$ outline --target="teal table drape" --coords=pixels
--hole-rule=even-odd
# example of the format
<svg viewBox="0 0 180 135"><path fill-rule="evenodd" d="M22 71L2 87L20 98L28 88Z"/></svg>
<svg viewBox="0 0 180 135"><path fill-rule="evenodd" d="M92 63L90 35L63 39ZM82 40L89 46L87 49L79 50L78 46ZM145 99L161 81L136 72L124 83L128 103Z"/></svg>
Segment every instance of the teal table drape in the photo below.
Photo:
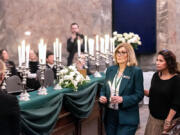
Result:
<svg viewBox="0 0 180 135"><path fill-rule="evenodd" d="M48 95L42 96L37 94L37 91L31 92L30 91L30 96L31 100L29 101L23 102L25 101L19 101L19 103L21 110L21 118L22 130L25 134L26 135L50 135L57 121L63 104L65 105L65 109L66 107L72 114L73 115L78 118L84 118L88 117L93 107L95 101L96 95L98 88L98 84L99 84L104 81L104 77L98 78L92 78L91 76L91 81L85 85L79 88L77 92L75 92L71 89L66 88L66 89L59 90L55 90L51 87L47 88L48 90Z"/></svg>

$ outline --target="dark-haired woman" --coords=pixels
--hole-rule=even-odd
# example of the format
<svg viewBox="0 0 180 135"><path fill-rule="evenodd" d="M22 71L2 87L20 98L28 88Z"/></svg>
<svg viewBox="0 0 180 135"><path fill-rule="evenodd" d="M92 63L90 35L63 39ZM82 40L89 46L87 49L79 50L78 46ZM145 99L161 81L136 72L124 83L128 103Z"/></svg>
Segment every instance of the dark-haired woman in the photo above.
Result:
<svg viewBox="0 0 180 135"><path fill-rule="evenodd" d="M173 119L180 117L180 83L179 70L178 72L177 67L176 56L171 51L167 50L163 50L159 52L157 57L156 64L157 71L153 76L151 83L150 91L144 91L146 96L149 96L149 107L150 113L146 127L145 134L146 135L160 135L163 133L161 132L166 132L170 127Z"/></svg>
<svg viewBox="0 0 180 135"><path fill-rule="evenodd" d="M17 72L16 67L14 63L14 62L9 60L9 56L7 50L3 49L1 50L0 51L0 58L6 65L6 66L10 73L10 76L17 75Z"/></svg>

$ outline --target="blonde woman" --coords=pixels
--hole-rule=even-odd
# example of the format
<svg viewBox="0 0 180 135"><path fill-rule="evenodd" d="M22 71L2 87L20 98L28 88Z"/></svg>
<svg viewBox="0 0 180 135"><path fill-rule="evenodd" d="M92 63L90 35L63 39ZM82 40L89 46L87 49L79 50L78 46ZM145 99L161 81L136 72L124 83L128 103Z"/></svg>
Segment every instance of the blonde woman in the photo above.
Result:
<svg viewBox="0 0 180 135"><path fill-rule="evenodd" d="M106 76L105 80L104 85L101 91L99 100L101 103L106 105L106 111L104 120L105 124L106 134L109 135L134 135L138 126L139 122L139 109L138 104L142 99L144 95L143 81L143 77L142 70L138 67L137 66L137 61L135 55L134 50L131 45L126 43L122 43L117 46L114 53L114 57L115 59L116 65L109 67L106 72Z"/></svg>

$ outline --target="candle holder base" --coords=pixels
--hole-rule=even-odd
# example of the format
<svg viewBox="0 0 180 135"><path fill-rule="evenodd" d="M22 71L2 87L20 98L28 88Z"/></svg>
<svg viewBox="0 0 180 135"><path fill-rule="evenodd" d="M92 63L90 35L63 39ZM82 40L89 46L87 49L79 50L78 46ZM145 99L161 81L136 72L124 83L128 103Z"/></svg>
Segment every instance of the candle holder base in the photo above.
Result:
<svg viewBox="0 0 180 135"><path fill-rule="evenodd" d="M97 70L94 74L94 77L102 77L102 76Z"/></svg>
<svg viewBox="0 0 180 135"><path fill-rule="evenodd" d="M47 94L47 89L45 87L41 87L38 91L38 95L47 95L48 93Z"/></svg>
<svg viewBox="0 0 180 135"><path fill-rule="evenodd" d="M21 101L29 101L30 100L29 96L30 98L29 92L28 94L26 90L24 93L23 91L20 95L19 101L20 100Z"/></svg>
<svg viewBox="0 0 180 135"><path fill-rule="evenodd" d="M63 88L58 84L56 84L54 88L54 90L61 90Z"/></svg>

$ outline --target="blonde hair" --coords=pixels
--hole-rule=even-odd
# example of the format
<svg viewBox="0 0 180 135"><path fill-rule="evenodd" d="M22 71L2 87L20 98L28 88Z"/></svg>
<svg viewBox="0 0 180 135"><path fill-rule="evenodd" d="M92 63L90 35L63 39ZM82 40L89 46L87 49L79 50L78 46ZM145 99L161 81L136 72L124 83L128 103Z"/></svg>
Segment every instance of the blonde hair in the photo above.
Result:
<svg viewBox="0 0 180 135"><path fill-rule="evenodd" d="M0 61L0 74L4 73L6 69L5 63L1 60Z"/></svg>
<svg viewBox="0 0 180 135"><path fill-rule="evenodd" d="M128 43L123 43L119 44L115 49L114 54L115 63L118 64L117 61L116 55L119 48L124 47L126 49L128 57L127 66L137 66L138 65L134 50L132 46Z"/></svg>

